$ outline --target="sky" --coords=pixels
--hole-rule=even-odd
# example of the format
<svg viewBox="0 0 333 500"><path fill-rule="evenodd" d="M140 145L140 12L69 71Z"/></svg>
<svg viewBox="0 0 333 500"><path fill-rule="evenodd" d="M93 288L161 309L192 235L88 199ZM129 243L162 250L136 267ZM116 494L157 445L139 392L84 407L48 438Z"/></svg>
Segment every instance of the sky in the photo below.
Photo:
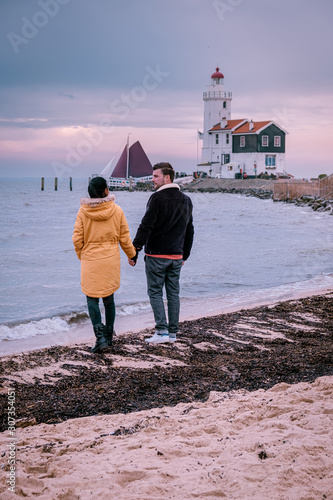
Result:
<svg viewBox="0 0 333 500"><path fill-rule="evenodd" d="M333 4L330 0L34 0L0 0L0 177L86 177L101 172L110 161L117 158L129 137L130 144L139 140L152 163L168 160L177 171L193 172L200 157L202 143L196 139L203 126L203 94L217 66L224 75L224 89L233 93L231 117L275 121L288 132L286 144L286 170L300 179L333 173L333 99L332 94Z"/></svg>

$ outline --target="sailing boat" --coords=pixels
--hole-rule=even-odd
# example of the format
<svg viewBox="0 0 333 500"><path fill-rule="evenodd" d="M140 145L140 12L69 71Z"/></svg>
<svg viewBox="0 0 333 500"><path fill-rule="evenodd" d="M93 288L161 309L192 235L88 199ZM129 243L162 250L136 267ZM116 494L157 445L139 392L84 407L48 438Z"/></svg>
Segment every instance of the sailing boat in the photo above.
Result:
<svg viewBox="0 0 333 500"><path fill-rule="evenodd" d="M153 170L152 165L149 160L139 141L129 146L129 138L128 136L126 145L112 173L108 180L108 187L129 187L134 186L138 182L146 182L152 180L152 176ZM111 167L112 159L100 175L104 176L106 172Z"/></svg>

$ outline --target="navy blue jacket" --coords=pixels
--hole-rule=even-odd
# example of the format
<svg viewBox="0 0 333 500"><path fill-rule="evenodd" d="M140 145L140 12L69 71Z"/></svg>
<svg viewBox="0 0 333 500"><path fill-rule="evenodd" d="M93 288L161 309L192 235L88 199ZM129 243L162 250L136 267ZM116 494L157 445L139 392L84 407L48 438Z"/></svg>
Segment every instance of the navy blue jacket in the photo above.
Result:
<svg viewBox="0 0 333 500"><path fill-rule="evenodd" d="M151 255L183 255L183 260L187 260L190 254L192 246L194 233L192 213L193 209L191 199L181 192L177 184L166 184L149 197L147 205L146 212L141 222L136 235L133 241L133 245L140 250L145 246L145 253Z"/></svg>

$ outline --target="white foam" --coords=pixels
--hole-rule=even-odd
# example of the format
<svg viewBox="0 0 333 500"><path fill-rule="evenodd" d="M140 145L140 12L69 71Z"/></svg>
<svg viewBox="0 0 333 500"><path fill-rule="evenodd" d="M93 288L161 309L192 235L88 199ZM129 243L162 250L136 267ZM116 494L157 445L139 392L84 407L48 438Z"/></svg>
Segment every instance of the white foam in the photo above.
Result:
<svg viewBox="0 0 333 500"><path fill-rule="evenodd" d="M138 313L146 312L150 310L150 306L149 302L140 302L142 303L137 303L121 305L116 308L116 312L118 316L129 316L134 315Z"/></svg>
<svg viewBox="0 0 333 500"><path fill-rule="evenodd" d="M191 319L231 312L242 309L280 302L333 291L333 274L324 274L308 280L301 281L267 289L249 290L244 290L221 295L214 297L205 297L198 299L183 298L181 301L181 320Z"/></svg>
<svg viewBox="0 0 333 500"><path fill-rule="evenodd" d="M13 326L0 325L0 340L15 340L29 338L34 336L44 334L42 335L49 334L69 330L70 328L67 322L63 319L59 317L55 317L51 318L47 318L36 321L32 321L25 323L18 324Z"/></svg>

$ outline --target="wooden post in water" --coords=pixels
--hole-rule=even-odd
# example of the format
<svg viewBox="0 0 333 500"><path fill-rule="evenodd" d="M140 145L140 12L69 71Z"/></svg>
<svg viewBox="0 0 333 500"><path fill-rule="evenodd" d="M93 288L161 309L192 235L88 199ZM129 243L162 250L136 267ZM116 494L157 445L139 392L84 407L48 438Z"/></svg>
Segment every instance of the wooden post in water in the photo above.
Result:
<svg viewBox="0 0 333 500"><path fill-rule="evenodd" d="M70 191L72 191L72 177L70 177Z"/></svg>
<svg viewBox="0 0 333 500"><path fill-rule="evenodd" d="M41 191L44 191L44 177L42 177L41 180Z"/></svg>
<svg viewBox="0 0 333 500"><path fill-rule="evenodd" d="M58 185L58 179L59 178L55 177L55 191L57 191Z"/></svg>

